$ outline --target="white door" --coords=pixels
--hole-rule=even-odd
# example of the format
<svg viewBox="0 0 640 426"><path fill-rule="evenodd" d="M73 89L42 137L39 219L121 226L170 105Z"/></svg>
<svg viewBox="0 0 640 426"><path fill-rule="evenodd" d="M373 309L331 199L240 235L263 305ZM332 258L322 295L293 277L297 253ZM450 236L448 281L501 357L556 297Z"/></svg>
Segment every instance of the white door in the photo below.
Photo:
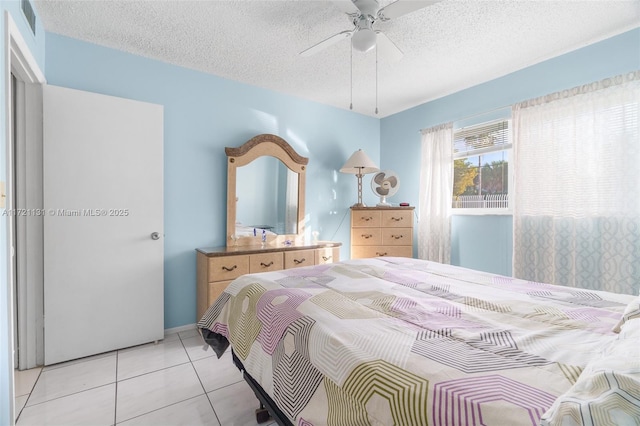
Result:
<svg viewBox="0 0 640 426"><path fill-rule="evenodd" d="M44 330L45 365L157 340L163 339L163 106L53 86L44 86L43 93L44 299Z"/></svg>

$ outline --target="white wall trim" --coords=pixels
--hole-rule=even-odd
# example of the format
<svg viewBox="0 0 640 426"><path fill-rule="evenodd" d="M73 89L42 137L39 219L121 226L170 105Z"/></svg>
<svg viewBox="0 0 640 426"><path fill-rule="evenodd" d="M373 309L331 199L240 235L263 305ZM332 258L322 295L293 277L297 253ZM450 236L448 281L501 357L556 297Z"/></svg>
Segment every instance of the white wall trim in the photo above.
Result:
<svg viewBox="0 0 640 426"><path fill-rule="evenodd" d="M182 326L166 329L164 331L165 336L171 334L179 333L180 332L189 331L195 329L196 329L196 323L191 323L193 324L189 324Z"/></svg>
<svg viewBox="0 0 640 426"><path fill-rule="evenodd" d="M32 54L27 44L23 38L9 11L5 11L5 27L6 59L10 59L11 55L14 55L13 61L7 60L5 63L8 70L11 71L12 66L19 64L19 70L23 70L26 75L20 75L25 82L38 83L46 83L45 77Z"/></svg>
<svg viewBox="0 0 640 426"><path fill-rule="evenodd" d="M14 185L14 168L15 154L13 144L12 115L11 76L12 72L22 81L28 83L41 84L45 82L45 77L22 36L9 11L5 9L4 20L4 51L5 123L6 166L5 173L7 198L6 199L6 209L14 208L16 195L12 189ZM15 254L14 230L16 225L13 215L7 215L7 252L6 264L7 270L7 307L9 339L8 349L11 367L10 374L10 419L13 423L15 409L13 405L13 395L14 341L14 300L15 296L13 285L15 278L14 258ZM26 121L20 124L26 127Z"/></svg>
<svg viewBox="0 0 640 426"><path fill-rule="evenodd" d="M7 115L7 187L16 189L11 194L11 208L42 208L42 111L41 86L45 80L44 76L9 12L5 11L6 30L6 57L5 84L10 94L12 72L18 81L16 96L16 135L12 135L11 96L6 99ZM10 246L17 247L17 259L18 293L12 296L17 297L18 307L18 321L17 328L19 348L18 357L18 365L20 369L31 368L42 364L44 359L43 322L43 310L42 217L9 216L8 232L13 239L14 233L10 231L16 228L18 241L9 242ZM10 279L14 279L16 271L12 271ZM11 142L14 137L16 141L14 147Z"/></svg>

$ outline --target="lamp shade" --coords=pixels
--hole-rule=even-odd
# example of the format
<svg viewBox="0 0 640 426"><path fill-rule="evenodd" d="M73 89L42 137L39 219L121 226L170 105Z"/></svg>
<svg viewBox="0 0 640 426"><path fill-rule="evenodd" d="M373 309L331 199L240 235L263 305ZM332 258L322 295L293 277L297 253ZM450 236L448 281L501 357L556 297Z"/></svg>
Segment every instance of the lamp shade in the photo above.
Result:
<svg viewBox="0 0 640 426"><path fill-rule="evenodd" d="M360 150L355 151L339 171L343 173L360 174L366 174L375 172L380 170L375 163L367 156L363 150L359 149Z"/></svg>

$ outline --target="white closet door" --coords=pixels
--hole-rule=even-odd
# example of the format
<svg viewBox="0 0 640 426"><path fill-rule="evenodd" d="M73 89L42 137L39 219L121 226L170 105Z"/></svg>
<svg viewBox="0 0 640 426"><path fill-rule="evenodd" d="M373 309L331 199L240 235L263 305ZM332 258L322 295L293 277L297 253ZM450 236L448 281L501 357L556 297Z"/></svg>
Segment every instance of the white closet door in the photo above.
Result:
<svg viewBox="0 0 640 426"><path fill-rule="evenodd" d="M44 261L45 365L51 364L152 341L163 338L163 106L53 86L43 86L43 190L45 215L44 222Z"/></svg>

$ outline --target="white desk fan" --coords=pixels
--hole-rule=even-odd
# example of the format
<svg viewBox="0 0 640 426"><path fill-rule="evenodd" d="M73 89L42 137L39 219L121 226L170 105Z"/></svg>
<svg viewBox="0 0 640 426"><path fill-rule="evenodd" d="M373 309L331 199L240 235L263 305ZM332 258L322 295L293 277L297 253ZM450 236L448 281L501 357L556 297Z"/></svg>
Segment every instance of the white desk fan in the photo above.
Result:
<svg viewBox="0 0 640 426"><path fill-rule="evenodd" d="M399 178L397 177L396 173L390 170L385 170L379 172L374 175L371 181L371 187L375 195L380 196L380 201L376 206L389 206L392 205L386 202L386 198L392 196L398 191L400 184Z"/></svg>

